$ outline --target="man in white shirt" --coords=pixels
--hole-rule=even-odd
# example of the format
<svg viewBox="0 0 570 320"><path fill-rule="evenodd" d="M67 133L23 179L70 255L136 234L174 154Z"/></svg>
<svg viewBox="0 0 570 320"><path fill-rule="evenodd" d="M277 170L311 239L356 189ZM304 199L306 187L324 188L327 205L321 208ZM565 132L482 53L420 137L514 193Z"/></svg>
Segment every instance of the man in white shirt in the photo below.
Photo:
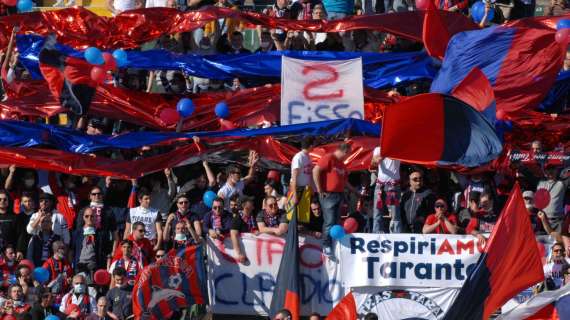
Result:
<svg viewBox="0 0 570 320"><path fill-rule="evenodd" d="M138 198L140 206L130 209L126 224L125 230L124 239L128 239L130 234L132 233L132 225L136 222L142 222L145 226L145 238L149 239L154 246L153 251L160 249L163 237L162 226L162 219L158 210L150 207L151 197L150 192L145 189L141 189L138 193Z"/></svg>
<svg viewBox="0 0 570 320"><path fill-rule="evenodd" d="M54 196L48 193L44 193L39 196L39 211L32 215L28 224L25 230L31 235L35 235L39 234L41 227L41 222L43 217L51 217L52 225L52 229L55 234L61 237L61 238L66 245L70 245L70 235L67 223L63 215L54 209L55 201L56 201Z"/></svg>
<svg viewBox="0 0 570 320"><path fill-rule="evenodd" d="M243 190L246 184L250 182L254 176L255 167L259 158L257 152L253 151L250 151L249 157L248 161L249 165L248 175L242 179L240 169L235 166L228 167L228 177L226 182L219 190L217 195L224 200L224 209L230 212L230 198L235 195L243 196Z"/></svg>
<svg viewBox="0 0 570 320"><path fill-rule="evenodd" d="M82 318L96 311L96 302L94 297L90 295L84 275L79 274L74 276L72 282L73 290L63 296L59 310L69 317L76 318L80 317Z"/></svg>
<svg viewBox="0 0 570 320"><path fill-rule="evenodd" d="M312 167L313 167L309 153L314 141L313 137L309 136L303 138L301 145L302 150L293 157L291 164L291 179L290 186L291 190L296 191L293 195L293 203L297 205L306 186L311 187L314 191L314 182L312 176Z"/></svg>
<svg viewBox="0 0 570 320"><path fill-rule="evenodd" d="M374 168L378 165L377 170L370 171L376 171L377 175L376 185L374 193L373 208L373 233L383 233L384 228L383 223L383 218L384 212L388 213L391 219L389 229L391 233L398 233L402 232L399 208L400 188L400 161L387 158L381 156L381 151L380 147L376 147L373 152L370 168Z"/></svg>

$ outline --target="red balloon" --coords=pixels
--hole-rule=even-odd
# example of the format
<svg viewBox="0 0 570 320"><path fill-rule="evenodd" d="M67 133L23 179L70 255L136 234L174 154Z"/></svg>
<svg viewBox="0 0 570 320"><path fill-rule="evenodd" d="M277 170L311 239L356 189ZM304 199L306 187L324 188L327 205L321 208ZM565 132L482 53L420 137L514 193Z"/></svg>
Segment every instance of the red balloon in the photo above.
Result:
<svg viewBox="0 0 570 320"><path fill-rule="evenodd" d="M111 280L111 277L109 273L104 269L99 269L101 270L97 270L94 274L94 282L98 285L104 286L109 284Z"/></svg>
<svg viewBox="0 0 570 320"><path fill-rule="evenodd" d="M416 0L416 8L419 10L427 10L429 6L429 1L433 1L431 0Z"/></svg>
<svg viewBox="0 0 570 320"><path fill-rule="evenodd" d="M106 71L103 67L95 66L91 69L91 74L90 72L91 78L92 80L99 84L103 82L105 80L106 76Z"/></svg>
<svg viewBox="0 0 570 320"><path fill-rule="evenodd" d="M3 0L3 1L7 6L11 6L12 7L17 5L18 0Z"/></svg>
<svg viewBox="0 0 570 320"><path fill-rule="evenodd" d="M117 66L115 58L113 57L111 53L107 52L104 52L102 55L105 62L104 61L104 66L106 70L115 71L117 70Z"/></svg>
<svg viewBox="0 0 570 320"><path fill-rule="evenodd" d="M235 129L236 128L233 123L233 122L223 119L219 119L220 121L220 128L222 131Z"/></svg>
<svg viewBox="0 0 570 320"><path fill-rule="evenodd" d="M548 206L550 202L551 199L548 190L541 188L536 191L534 195L534 204L537 209L542 210Z"/></svg>
<svg viewBox="0 0 570 320"><path fill-rule="evenodd" d="M24 259L20 261L19 265L25 265L31 269L33 271L35 267L34 263L30 260L26 259Z"/></svg>
<svg viewBox="0 0 570 320"><path fill-rule="evenodd" d="M180 117L179 113L173 108L165 108L160 111L159 118L168 126L175 125L179 121Z"/></svg>
<svg viewBox="0 0 570 320"><path fill-rule="evenodd" d="M555 37L555 41L560 44L566 44L569 42L570 30L570 29L566 28L565 29L561 29L556 32Z"/></svg>
<svg viewBox="0 0 570 320"><path fill-rule="evenodd" d="M352 217L349 217L344 221L343 226L344 229L347 234L353 233L357 231L359 226L359 225L356 219Z"/></svg>
<svg viewBox="0 0 570 320"><path fill-rule="evenodd" d="M1 319L4 320L16 320L17 318L15 316L11 315L6 315Z"/></svg>
<svg viewBox="0 0 570 320"><path fill-rule="evenodd" d="M496 118L499 120L505 120L506 116L506 115L505 111L502 110L498 110L496 113Z"/></svg>

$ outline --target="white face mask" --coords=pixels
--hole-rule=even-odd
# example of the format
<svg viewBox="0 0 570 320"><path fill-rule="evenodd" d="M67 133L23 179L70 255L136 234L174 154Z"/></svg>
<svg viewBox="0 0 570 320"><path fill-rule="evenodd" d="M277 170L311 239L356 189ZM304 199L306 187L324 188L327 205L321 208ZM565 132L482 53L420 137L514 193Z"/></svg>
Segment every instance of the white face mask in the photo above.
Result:
<svg viewBox="0 0 570 320"><path fill-rule="evenodd" d="M85 293L86 289L84 284L76 284L72 287L74 287L74 293L77 294L81 294Z"/></svg>
<svg viewBox="0 0 570 320"><path fill-rule="evenodd" d="M35 179L25 179L24 182L25 187L30 188L34 186L35 184Z"/></svg>
<svg viewBox="0 0 570 320"><path fill-rule="evenodd" d="M83 234L86 235L95 235L96 233L96 229L93 227L88 227L84 228Z"/></svg>
<svg viewBox="0 0 570 320"><path fill-rule="evenodd" d="M200 48L203 50L208 50L212 47L210 45L206 44L200 44Z"/></svg>
<svg viewBox="0 0 570 320"><path fill-rule="evenodd" d="M24 302L21 300L15 300L14 299L13 304L16 307L20 307L24 305Z"/></svg>
<svg viewBox="0 0 570 320"><path fill-rule="evenodd" d="M181 233L177 233L175 236L174 240L177 241L186 241L187 239L186 235Z"/></svg>
<svg viewBox="0 0 570 320"><path fill-rule="evenodd" d="M62 260L64 257L64 255L60 253L55 253L54 256L55 259L58 260Z"/></svg>
<svg viewBox="0 0 570 320"><path fill-rule="evenodd" d="M527 203L526 202L525 207L529 210L534 208L534 205L532 204Z"/></svg>

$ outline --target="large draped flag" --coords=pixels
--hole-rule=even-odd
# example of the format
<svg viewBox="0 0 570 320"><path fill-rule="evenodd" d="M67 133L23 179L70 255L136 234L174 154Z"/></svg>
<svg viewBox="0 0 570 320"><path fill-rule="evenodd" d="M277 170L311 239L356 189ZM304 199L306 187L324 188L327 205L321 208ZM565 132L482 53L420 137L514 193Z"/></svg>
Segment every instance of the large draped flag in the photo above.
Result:
<svg viewBox="0 0 570 320"><path fill-rule="evenodd" d="M49 36L39 54L40 71L47 82L50 90L53 95L61 104L65 108L80 116L86 115L89 107L94 96L97 84L91 79L90 74L91 67L88 63L81 59L71 57L67 57L55 48L55 40L54 36Z"/></svg>
<svg viewBox="0 0 570 320"><path fill-rule="evenodd" d="M555 29L529 19L523 19L514 23L503 26L494 26L480 30L462 32L453 36L448 45L441 69L432 83L431 92L435 92L448 94L459 83L465 78L474 67L478 67L488 78L494 89L498 110L513 114L520 110L536 107L542 101L555 81L565 55L565 49L554 41Z"/></svg>
<svg viewBox="0 0 570 320"><path fill-rule="evenodd" d="M300 320L300 301L299 266L299 245L297 226L297 222L298 218L296 214L293 214L288 226L288 230L283 255L280 264L275 285L269 313L272 319L281 309L288 309L292 315L292 320Z"/></svg>
<svg viewBox="0 0 570 320"><path fill-rule="evenodd" d="M137 319L143 319L154 320L171 318L176 312L180 312L186 308L196 304L202 304L206 303L205 276L202 258L202 246L190 246L166 257L154 264L147 266L139 277L133 289L133 313Z"/></svg>
<svg viewBox="0 0 570 320"><path fill-rule="evenodd" d="M383 156L408 162L429 165L458 165L466 167L475 167L486 163L498 157L502 150L502 145L494 130L493 125L478 111L455 97L438 94L422 94L387 107L384 116L382 125L381 146Z"/></svg>
<svg viewBox="0 0 570 320"><path fill-rule="evenodd" d="M450 34L440 12L436 7L433 0L428 0L428 8L427 8L423 23L423 28L422 39L427 52L431 56L443 59L450 38Z"/></svg>
<svg viewBox="0 0 570 320"><path fill-rule="evenodd" d="M471 274L467 278L456 299L442 320L453 320L457 319L474 320L488 319L493 312L521 291L545 279L540 256L538 248L518 182L513 189L496 225L493 230L484 250Z"/></svg>
<svg viewBox="0 0 570 320"><path fill-rule="evenodd" d="M497 320L511 320L532 319L537 320L542 319L547 320L570 319L570 284L566 284L565 286L556 290L542 292L532 297L528 300L509 311L500 315Z"/></svg>

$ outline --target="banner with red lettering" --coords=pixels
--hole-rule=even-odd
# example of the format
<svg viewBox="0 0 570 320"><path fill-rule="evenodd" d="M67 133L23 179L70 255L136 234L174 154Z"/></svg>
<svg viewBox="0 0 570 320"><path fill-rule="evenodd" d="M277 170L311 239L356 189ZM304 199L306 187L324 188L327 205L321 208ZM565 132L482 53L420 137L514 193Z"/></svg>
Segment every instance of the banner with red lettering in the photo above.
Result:
<svg viewBox="0 0 570 320"><path fill-rule="evenodd" d="M284 239L279 237L265 235L241 234L242 251L247 257L248 261L244 264L237 263L234 259L235 254L229 237L223 241L208 239L207 248L208 261L207 266L209 299L213 312L217 314L266 315L270 306L277 275L284 248ZM308 315L312 312L318 312L322 314L328 314L333 307L345 294L339 278L337 263L326 258L322 255L320 241L311 237L299 236L300 253L300 283L301 315Z"/></svg>
<svg viewBox="0 0 570 320"><path fill-rule="evenodd" d="M346 118L364 119L364 101L362 77L362 62L361 58L345 60L316 61L295 59L283 56L282 65L281 120L281 125L285 125Z"/></svg>
<svg viewBox="0 0 570 320"><path fill-rule="evenodd" d="M475 265L483 248L475 237L463 235L413 234L352 234L343 238L339 245L340 265L342 280L344 287L362 287L371 286L380 287L387 286L460 288L471 270Z"/></svg>

